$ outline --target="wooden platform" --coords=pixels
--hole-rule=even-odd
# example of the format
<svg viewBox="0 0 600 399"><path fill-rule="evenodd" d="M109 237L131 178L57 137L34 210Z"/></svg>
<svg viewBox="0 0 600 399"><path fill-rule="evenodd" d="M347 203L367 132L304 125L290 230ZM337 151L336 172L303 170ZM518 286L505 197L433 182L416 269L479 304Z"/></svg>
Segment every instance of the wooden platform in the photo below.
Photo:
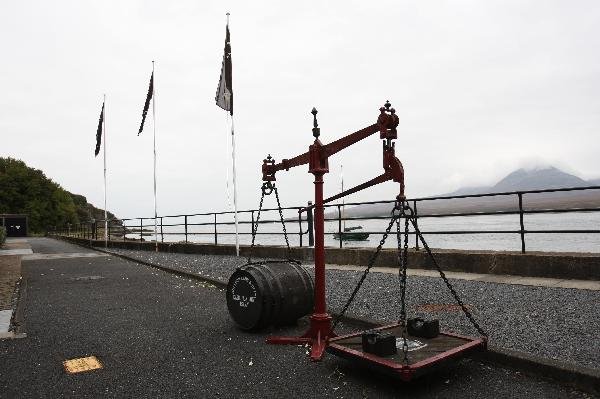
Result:
<svg viewBox="0 0 600 399"><path fill-rule="evenodd" d="M408 351L408 364L404 364L404 355L402 349L402 330L398 324L378 327L373 330L394 334L397 338L398 353L394 355L383 357L363 352L362 347L361 332L335 338L330 340L327 351L335 355L352 360L379 371L407 381L431 371L449 361L458 359L474 351L484 350L487 342L482 338L472 338L449 333L441 333L438 337L431 339L407 336L408 340L414 345L417 341L425 345Z"/></svg>

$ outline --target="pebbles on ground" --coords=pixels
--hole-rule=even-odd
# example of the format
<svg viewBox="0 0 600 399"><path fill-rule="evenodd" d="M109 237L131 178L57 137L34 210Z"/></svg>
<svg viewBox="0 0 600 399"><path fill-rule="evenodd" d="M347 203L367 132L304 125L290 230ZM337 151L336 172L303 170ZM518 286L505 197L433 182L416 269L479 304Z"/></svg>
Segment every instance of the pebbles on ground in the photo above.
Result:
<svg viewBox="0 0 600 399"><path fill-rule="evenodd" d="M526 352L534 355L578 364L585 367L600 368L600 342L597 337L600 326L600 292L596 291L501 284L451 279L451 283L477 321L490 337L490 345ZM441 278L409 276L407 282L407 307L408 317L438 318L444 330L470 335L478 334L458 307L438 306L456 303ZM165 253L118 249L111 249L112 252L159 265L219 280L226 281L236 268L246 263L245 259L232 256ZM373 273L367 278L349 310L351 314L387 322L395 322L400 316L400 290L398 275ZM327 303L331 311L340 311L360 278L362 272L327 270Z"/></svg>

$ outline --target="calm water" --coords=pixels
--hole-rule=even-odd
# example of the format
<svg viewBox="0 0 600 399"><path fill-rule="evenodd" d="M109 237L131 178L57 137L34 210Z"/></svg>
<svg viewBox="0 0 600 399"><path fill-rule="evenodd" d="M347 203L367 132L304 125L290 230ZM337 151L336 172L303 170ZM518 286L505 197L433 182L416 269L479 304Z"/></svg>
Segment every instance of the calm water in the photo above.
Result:
<svg viewBox="0 0 600 399"><path fill-rule="evenodd" d="M432 234L432 232L457 231L485 231L519 230L519 215L492 216L429 218L419 218L419 226L429 246L433 248L482 250L521 250L520 234ZM600 253L600 233L559 234L526 234L526 247L528 251L581 252L591 252ZM525 215L524 224L526 230L600 230L600 213L581 213L566 214L541 214ZM345 242L344 247L373 247L378 245L383 233L389 222L385 220L364 220L347 222L347 226L362 225L364 231L373 232L368 241L354 242ZM188 241L214 243L214 229L212 217L189 217L188 224L212 223L204 226L192 225L188 226ZM285 245L283 235L271 234L282 232L281 222L277 223L266 223L259 226L256 244L269 245ZM218 243L235 243L234 227L230 225L218 225L217 229L218 233ZM299 245L299 227L297 222L286 222L290 245L295 246ZM182 241L186 238L181 234L164 234L164 241L173 242ZM338 221L326 222L325 231L329 233L337 232ZM183 226L163 227L163 233L183 233ZM339 242L330 235L326 235L325 242L327 246L339 246ZM393 247L397 245L395 235L390 235L384 247ZM240 235L240 243L248 245L251 241L251 234ZM251 233L251 224L240 224L240 233ZM164 220L163 224L173 224L184 223L183 218ZM275 219L279 216L275 213L261 216L261 220ZM219 222L233 222L233 217L220 216ZM409 241L411 247L415 245L415 235ZM306 246L309 238L304 234L303 242ZM303 230L308 229L303 221ZM286 217L294 217L290 212Z"/></svg>

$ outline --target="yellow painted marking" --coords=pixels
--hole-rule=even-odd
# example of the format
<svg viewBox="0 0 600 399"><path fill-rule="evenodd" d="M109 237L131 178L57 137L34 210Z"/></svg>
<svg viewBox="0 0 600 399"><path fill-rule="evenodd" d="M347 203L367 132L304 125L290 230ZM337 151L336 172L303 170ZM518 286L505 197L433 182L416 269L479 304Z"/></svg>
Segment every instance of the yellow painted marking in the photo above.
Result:
<svg viewBox="0 0 600 399"><path fill-rule="evenodd" d="M94 355L89 357L79 358L67 360L63 362L65 369L68 373L76 373L99 369L103 367L100 361Z"/></svg>

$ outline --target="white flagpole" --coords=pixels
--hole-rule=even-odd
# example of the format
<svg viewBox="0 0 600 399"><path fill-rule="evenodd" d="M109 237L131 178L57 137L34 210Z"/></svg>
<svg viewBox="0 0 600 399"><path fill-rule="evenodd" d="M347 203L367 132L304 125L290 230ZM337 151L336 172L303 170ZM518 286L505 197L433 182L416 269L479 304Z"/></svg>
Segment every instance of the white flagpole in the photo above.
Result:
<svg viewBox="0 0 600 399"><path fill-rule="evenodd" d="M237 194L236 171L236 167L235 146L234 125L233 118L232 114L231 136L232 140L232 150L233 178L234 200L234 214L235 226L236 256L239 256L239 246L238 227L238 223L237 200Z"/></svg>
<svg viewBox="0 0 600 399"><path fill-rule="evenodd" d="M154 229L155 247L155 251L158 252L157 226L157 201L156 194L157 190L156 167L156 112L155 98L156 100L155 90L156 80L154 76L154 61L152 61L153 68L152 71L153 78L152 97L153 121L153 136L154 172Z"/></svg>
<svg viewBox="0 0 600 399"><path fill-rule="evenodd" d="M239 243L238 217L237 198L237 192L236 169L235 144L234 126L234 122L233 113L231 113L231 128L232 150L232 166L233 178L234 200L234 212L235 232L236 256L240 256ZM227 28L229 25L229 13L227 13ZM227 100L230 101L229 97Z"/></svg>
<svg viewBox="0 0 600 399"><path fill-rule="evenodd" d="M107 206L107 177L106 154L107 143L106 138L106 117L107 113L106 100L106 94L104 94L104 99L103 103L104 107L103 122L103 136L104 141L103 146L103 152L104 174L104 234L105 248L107 248L108 234Z"/></svg>

